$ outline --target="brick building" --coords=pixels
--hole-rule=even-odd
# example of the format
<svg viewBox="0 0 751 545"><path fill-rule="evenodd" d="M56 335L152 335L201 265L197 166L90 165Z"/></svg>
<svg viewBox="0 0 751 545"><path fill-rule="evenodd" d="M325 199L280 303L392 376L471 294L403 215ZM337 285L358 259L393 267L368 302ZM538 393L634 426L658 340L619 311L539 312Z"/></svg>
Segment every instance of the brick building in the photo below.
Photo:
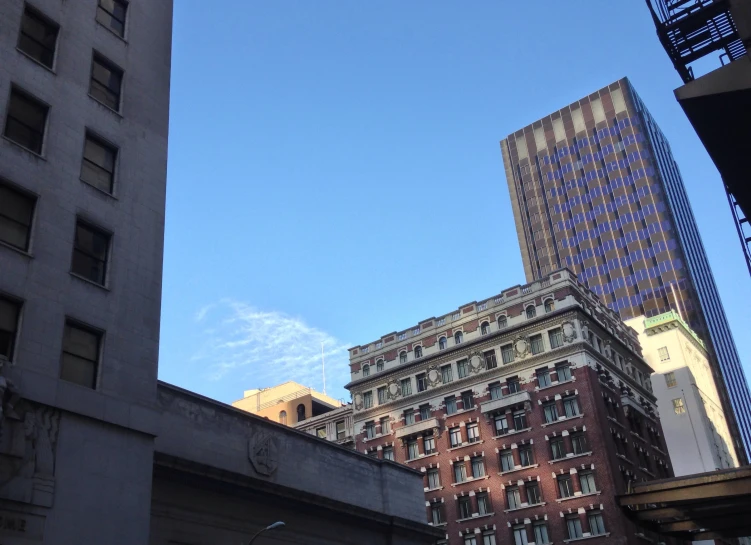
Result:
<svg viewBox="0 0 751 545"><path fill-rule="evenodd" d="M649 377L652 371L642 357L636 332L627 326L565 268L528 285L513 287L490 299L468 304L447 315L430 318L404 331L391 333L372 343L354 347L350 351L355 438L357 451L410 465L424 474L425 516L431 524L445 529L445 542L453 545L536 544L587 539L594 543L644 543L645 535L625 518L614 497L626 490L629 482L672 476Z"/></svg>

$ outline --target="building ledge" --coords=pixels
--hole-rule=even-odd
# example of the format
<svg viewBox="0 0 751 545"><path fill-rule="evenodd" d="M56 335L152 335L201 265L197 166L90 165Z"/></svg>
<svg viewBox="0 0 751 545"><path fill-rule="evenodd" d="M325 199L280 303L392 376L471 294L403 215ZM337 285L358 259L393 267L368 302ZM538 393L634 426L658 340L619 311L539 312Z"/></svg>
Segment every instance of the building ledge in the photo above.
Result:
<svg viewBox="0 0 751 545"><path fill-rule="evenodd" d="M481 477L477 477L467 478L466 480L459 483L451 483L451 486L454 487L465 485L465 484L488 479L491 477L489 475L485 475Z"/></svg>
<svg viewBox="0 0 751 545"><path fill-rule="evenodd" d="M476 405L471 408L458 410L453 413L444 415L444 420L455 416L475 411L477 407Z"/></svg>
<svg viewBox="0 0 751 545"><path fill-rule="evenodd" d="M624 429L625 429L625 426L616 419L608 415L607 418L610 421L620 427Z"/></svg>
<svg viewBox="0 0 751 545"><path fill-rule="evenodd" d="M619 453L615 453L618 458L623 460L632 465L634 465L634 462L626 457L626 456Z"/></svg>
<svg viewBox="0 0 751 545"><path fill-rule="evenodd" d="M517 508L504 510L504 513L509 513L518 511L535 507L543 506L546 505L546 502L540 502L538 503L532 504L528 504L526 505L522 504L522 506Z"/></svg>
<svg viewBox="0 0 751 545"><path fill-rule="evenodd" d="M577 458L591 455L593 451L584 452L584 453L568 455L565 457L548 461L548 463L552 465L553 464L560 462Z"/></svg>
<svg viewBox="0 0 751 545"><path fill-rule="evenodd" d="M438 528L441 528L447 526L447 522L443 522L438 524L435 524L431 522L429 522L428 525Z"/></svg>
<svg viewBox="0 0 751 545"><path fill-rule="evenodd" d="M572 376L572 378L564 381L558 382L551 382L551 385L543 387L536 387L535 390L537 392L547 390L555 387L561 385L575 382L576 381L575 376Z"/></svg>
<svg viewBox="0 0 751 545"><path fill-rule="evenodd" d="M522 391L507 395L480 404L480 409L482 413L488 413L523 403L531 402L531 397L528 391Z"/></svg>
<svg viewBox="0 0 751 545"><path fill-rule="evenodd" d="M546 427L555 425L561 423L566 422L577 419L580 419L584 417L583 413L578 414L578 415L570 417L560 417L557 421L549 423L545 423L541 424L542 427Z"/></svg>
<svg viewBox="0 0 751 545"><path fill-rule="evenodd" d="M655 477L655 474L651 471L641 466L637 466L640 470L649 475L653 478Z"/></svg>
<svg viewBox="0 0 751 545"><path fill-rule="evenodd" d="M480 518L484 518L493 516L496 514L493 512L489 513L483 514L482 515L475 513L470 517L456 520L457 523L460 523L475 520Z"/></svg>
<svg viewBox="0 0 751 545"><path fill-rule="evenodd" d="M439 452L432 452L434 453L422 455L424 454L422 454L416 458L405 460L405 463L408 464L422 460L426 458L437 456L438 456Z"/></svg>
<svg viewBox="0 0 751 545"><path fill-rule="evenodd" d="M480 441L470 442L465 442L458 446L447 449L447 452L449 452L457 450L471 446L476 445L482 444L485 440L478 440Z"/></svg>
<svg viewBox="0 0 751 545"><path fill-rule="evenodd" d="M418 434L425 431L432 430L439 427L438 420L435 416L426 420L422 420L402 427L396 430L396 439Z"/></svg>
<svg viewBox="0 0 751 545"><path fill-rule="evenodd" d="M601 534L584 536L580 538L568 539L563 540L564 543L578 542L579 541L585 540L602 537L609 537L611 532L608 532Z"/></svg>
<svg viewBox="0 0 751 545"><path fill-rule="evenodd" d="M638 439L643 442L647 442L647 440L645 438L638 434L633 431L629 431L630 434L634 437Z"/></svg>
<svg viewBox="0 0 751 545"><path fill-rule="evenodd" d="M424 490L425 493L428 493L436 491L442 490L445 488L442 486L438 486L440 487L433 488L429 488L425 487Z"/></svg>
<svg viewBox="0 0 751 545"><path fill-rule="evenodd" d="M584 494L579 493L581 494L570 496L565 498L561 498L557 499L556 500L557 503L561 503L570 500L597 495L598 496L603 492L601 491L597 491L592 493Z"/></svg>
<svg viewBox="0 0 751 545"><path fill-rule="evenodd" d="M495 440L507 437L511 435L513 435L521 433L532 430L534 428L530 427L526 427L528 428L524 428L517 430L511 430L508 432L504 434L498 435L491 437Z"/></svg>
<svg viewBox="0 0 751 545"><path fill-rule="evenodd" d="M539 464L531 464L533 465L515 467L514 469L500 472L499 471L498 475L504 475L528 469L533 469L539 467Z"/></svg>
<svg viewBox="0 0 751 545"><path fill-rule="evenodd" d="M656 445L651 445L651 448L655 450L661 454L665 456L668 456L668 454Z"/></svg>

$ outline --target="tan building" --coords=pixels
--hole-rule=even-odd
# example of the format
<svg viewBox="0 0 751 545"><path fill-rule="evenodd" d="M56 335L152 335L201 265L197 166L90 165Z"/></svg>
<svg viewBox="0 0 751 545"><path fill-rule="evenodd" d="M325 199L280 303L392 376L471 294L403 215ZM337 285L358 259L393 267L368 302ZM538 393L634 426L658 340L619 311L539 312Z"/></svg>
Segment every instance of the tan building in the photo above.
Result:
<svg viewBox="0 0 751 545"><path fill-rule="evenodd" d="M657 399L666 440L676 476L700 473L738 466L738 462L716 384L713 378L706 348L703 342L689 327L676 312L671 311L651 318L640 317L625 322L639 333L639 339L645 359L656 372L652 376L653 390Z"/></svg>
<svg viewBox="0 0 751 545"><path fill-rule="evenodd" d="M318 416L343 406L343 402L293 381L289 381L273 387L246 390L242 399L233 402L232 406L286 425L291 426L304 421L309 418Z"/></svg>

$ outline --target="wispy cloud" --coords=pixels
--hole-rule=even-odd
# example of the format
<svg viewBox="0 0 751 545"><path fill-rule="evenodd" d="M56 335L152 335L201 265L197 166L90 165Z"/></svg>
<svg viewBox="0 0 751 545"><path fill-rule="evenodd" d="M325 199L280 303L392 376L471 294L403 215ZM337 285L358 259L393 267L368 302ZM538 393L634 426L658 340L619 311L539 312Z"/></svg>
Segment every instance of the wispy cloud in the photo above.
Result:
<svg viewBox="0 0 751 545"><path fill-rule="evenodd" d="M225 300L218 303L205 306L195 314L195 320L205 327L203 334L206 340L201 349L192 359L204 363L208 372L207 379L214 381L230 381L238 383L238 390L270 386L289 380L320 390L322 386L321 342L325 348L327 391L336 397L342 397L347 394L342 388L349 378L348 355L347 349L350 345L328 333L306 323L303 319L274 311L263 311L241 302Z"/></svg>

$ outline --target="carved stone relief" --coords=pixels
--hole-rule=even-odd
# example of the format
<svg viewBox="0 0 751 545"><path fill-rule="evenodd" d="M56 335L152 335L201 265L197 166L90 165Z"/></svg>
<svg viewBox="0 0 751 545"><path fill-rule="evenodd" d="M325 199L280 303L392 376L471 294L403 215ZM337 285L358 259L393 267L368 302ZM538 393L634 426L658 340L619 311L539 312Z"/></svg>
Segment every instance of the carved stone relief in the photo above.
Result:
<svg viewBox="0 0 751 545"><path fill-rule="evenodd" d="M484 367L484 357L481 351L472 351L467 355L469 371L474 374L479 373Z"/></svg>
<svg viewBox="0 0 751 545"><path fill-rule="evenodd" d="M519 337L513 341L513 345L516 357L521 358L525 358L529 354L530 348L529 342L527 338L523 337Z"/></svg>
<svg viewBox="0 0 751 545"><path fill-rule="evenodd" d="M260 475L267 476L271 476L277 471L279 462L279 439L273 435L261 434L249 439L249 458L253 467Z"/></svg>
<svg viewBox="0 0 751 545"><path fill-rule="evenodd" d="M437 365L431 365L426 371L426 375L428 383L430 387L435 387L442 384L441 375L440 371Z"/></svg>
<svg viewBox="0 0 751 545"><path fill-rule="evenodd" d="M390 400L393 400L399 397L401 393L401 390L398 382L394 378L388 382L387 387L387 395Z"/></svg>
<svg viewBox="0 0 751 545"><path fill-rule="evenodd" d="M562 323L562 331L563 337L565 342L570 343L576 339L577 335L575 325L571 322L567 321Z"/></svg>

